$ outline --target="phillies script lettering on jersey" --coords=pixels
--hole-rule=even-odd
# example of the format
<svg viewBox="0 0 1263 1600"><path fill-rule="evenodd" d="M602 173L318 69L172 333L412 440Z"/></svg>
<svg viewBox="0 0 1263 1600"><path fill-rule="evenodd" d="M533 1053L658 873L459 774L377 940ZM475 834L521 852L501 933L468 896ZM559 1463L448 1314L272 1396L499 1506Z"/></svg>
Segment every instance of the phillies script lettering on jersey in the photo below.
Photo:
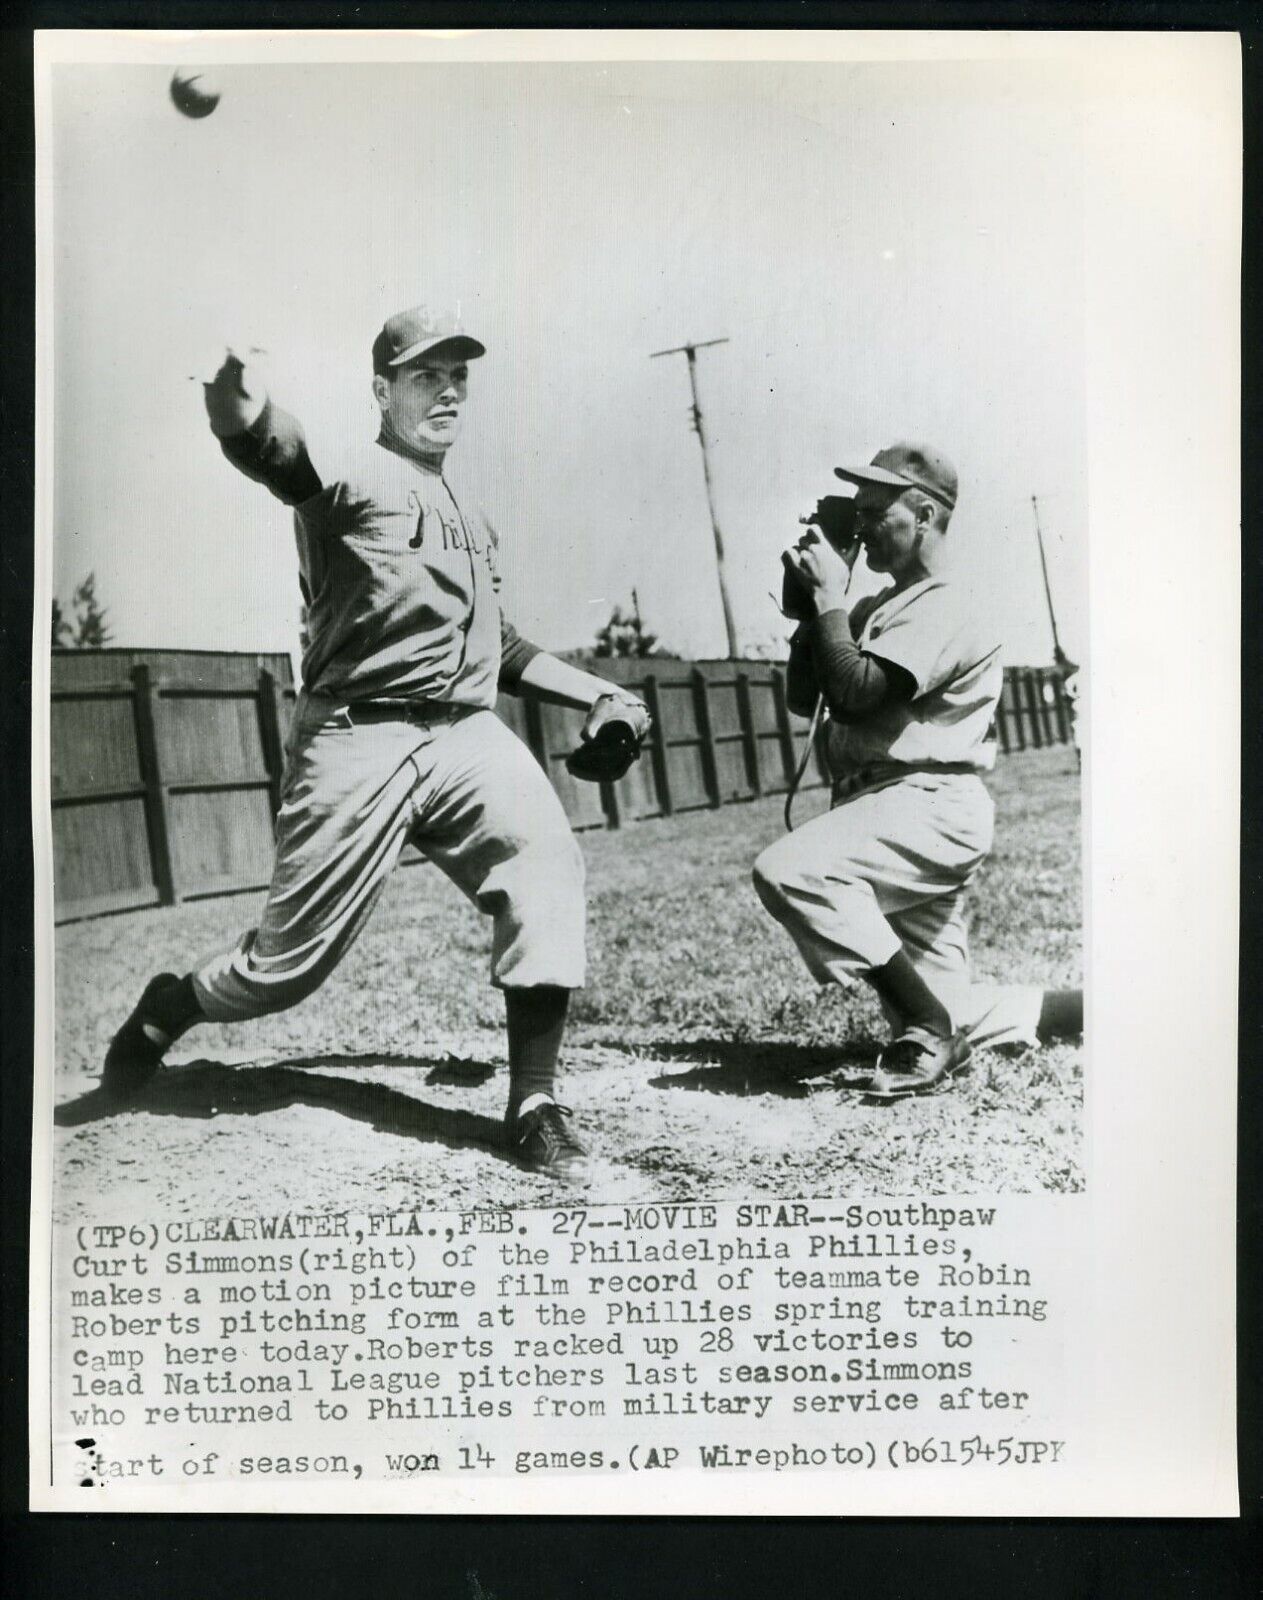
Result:
<svg viewBox="0 0 1263 1600"><path fill-rule="evenodd" d="M302 663L303 684L311 692L341 700L436 701L490 710L508 669L513 677L536 652L500 616L495 533L481 513L466 511L457 502L439 464L404 450L388 432L316 472L308 459L302 425L271 401L246 432L220 441L226 456L293 508L303 596L307 604L309 644Z"/></svg>
<svg viewBox="0 0 1263 1600"><path fill-rule="evenodd" d="M427 503L426 498L415 488L409 491L409 503L413 506L417 517L415 531L408 545L413 549L420 549L426 536L427 524L437 523L444 550L466 550L473 554L480 554L492 545L492 538L487 534L480 540L477 522L466 523L458 512L454 519L441 504Z"/></svg>

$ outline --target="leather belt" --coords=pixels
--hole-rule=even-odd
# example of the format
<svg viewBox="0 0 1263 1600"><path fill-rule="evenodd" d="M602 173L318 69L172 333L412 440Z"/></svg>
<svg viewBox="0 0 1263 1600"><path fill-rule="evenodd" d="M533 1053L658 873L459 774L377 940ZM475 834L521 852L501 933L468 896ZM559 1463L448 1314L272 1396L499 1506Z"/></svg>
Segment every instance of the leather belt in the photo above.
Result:
<svg viewBox="0 0 1263 1600"><path fill-rule="evenodd" d="M423 726L449 720L469 708L449 702L426 701L408 702L364 701L349 704L342 708L353 726L390 721L401 721Z"/></svg>
<svg viewBox="0 0 1263 1600"><path fill-rule="evenodd" d="M965 763L921 763L902 765L877 764L856 769L833 781L831 792L832 803L836 804L868 789L887 786L911 775L923 774L946 775L969 775L978 776L977 769Z"/></svg>

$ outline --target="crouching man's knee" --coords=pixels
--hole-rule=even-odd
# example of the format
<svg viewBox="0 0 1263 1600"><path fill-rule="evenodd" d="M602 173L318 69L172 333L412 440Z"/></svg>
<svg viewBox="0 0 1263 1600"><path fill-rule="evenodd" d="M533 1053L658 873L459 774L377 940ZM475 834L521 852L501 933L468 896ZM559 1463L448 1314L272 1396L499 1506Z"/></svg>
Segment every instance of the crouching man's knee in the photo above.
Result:
<svg viewBox="0 0 1263 1600"><path fill-rule="evenodd" d="M767 911L779 920L783 919L790 901L789 886L795 876L779 841L765 849L756 860L752 869L752 878L756 894Z"/></svg>

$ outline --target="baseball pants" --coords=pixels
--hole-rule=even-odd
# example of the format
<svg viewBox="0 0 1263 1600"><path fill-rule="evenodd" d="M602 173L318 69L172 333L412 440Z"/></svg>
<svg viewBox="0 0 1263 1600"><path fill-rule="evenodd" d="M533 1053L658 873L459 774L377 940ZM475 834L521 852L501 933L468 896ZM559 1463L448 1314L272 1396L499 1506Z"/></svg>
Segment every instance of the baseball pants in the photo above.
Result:
<svg viewBox="0 0 1263 1600"><path fill-rule="evenodd" d="M965 888L992 848L994 805L980 778L966 773L914 773L881 787L858 792L777 841L762 853L754 865L754 885L765 907L790 935L817 981L847 984L864 971L886 964L901 948L975 1048L1035 1043L1043 991L1037 986L984 986L971 983L964 904ZM897 1034L903 1021L887 1009L887 1019Z"/></svg>
<svg viewBox="0 0 1263 1600"><path fill-rule="evenodd" d="M289 741L272 881L258 927L247 932L235 948L206 962L193 975L194 991L208 1020L226 1023L292 1007L322 983L359 935L408 838L492 921L491 982L502 987L581 987L585 978L583 862L560 802L534 756L492 711L473 709L425 726L397 720L352 724L344 708L305 694L300 699Z"/></svg>

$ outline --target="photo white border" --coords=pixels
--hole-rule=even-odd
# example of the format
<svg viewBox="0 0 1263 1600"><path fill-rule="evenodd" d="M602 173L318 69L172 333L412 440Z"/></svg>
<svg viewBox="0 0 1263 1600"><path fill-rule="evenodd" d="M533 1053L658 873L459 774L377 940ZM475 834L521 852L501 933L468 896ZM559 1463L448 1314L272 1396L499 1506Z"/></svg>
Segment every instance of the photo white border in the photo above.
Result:
<svg viewBox="0 0 1263 1600"><path fill-rule="evenodd" d="M1041 61L1071 72L1085 117L1091 645L1085 754L1089 997L1088 1195L1041 1204L1088 1207L1093 1254L1083 1273L1088 1316L1075 1347L1096 1352L1093 1371L1083 1371L1082 1422L1095 1417L1092 1470L1077 1472L1068 1491L1014 1477L829 1477L671 1473L667 1505L658 1482L577 1477L426 1484L425 1512L616 1514L1229 1516L1235 1514L1234 1263L1239 754L1239 292L1241 111L1238 39L1230 34L584 30L229 32L65 30L36 33L37 471L32 753L35 848L36 1040L31 1241L31 1509L84 1511L94 1503L36 1481L47 1456L53 956L47 704L52 495L49 71L59 60L151 63L373 61ZM108 1511L416 1512L421 1496L416 1484L245 1486L110 1491Z"/></svg>

